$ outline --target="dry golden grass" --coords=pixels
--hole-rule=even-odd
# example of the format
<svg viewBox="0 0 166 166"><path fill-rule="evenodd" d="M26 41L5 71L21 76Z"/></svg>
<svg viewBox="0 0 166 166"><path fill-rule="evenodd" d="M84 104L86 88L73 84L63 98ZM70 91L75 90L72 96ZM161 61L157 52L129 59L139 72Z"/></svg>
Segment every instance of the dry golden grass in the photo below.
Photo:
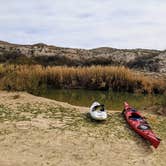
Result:
<svg viewBox="0 0 166 166"><path fill-rule="evenodd" d="M44 90L48 87L57 88L75 88L98 89L104 89L106 90L111 89L115 91L139 92L142 93L162 93L165 88L165 82L162 80L157 80L150 77L139 74L129 69L124 67L102 66L80 67L71 67L59 66L55 67L47 66L49 67L44 67L40 65L0 65L0 88L7 90L25 90L32 93L38 93L42 90Z"/></svg>

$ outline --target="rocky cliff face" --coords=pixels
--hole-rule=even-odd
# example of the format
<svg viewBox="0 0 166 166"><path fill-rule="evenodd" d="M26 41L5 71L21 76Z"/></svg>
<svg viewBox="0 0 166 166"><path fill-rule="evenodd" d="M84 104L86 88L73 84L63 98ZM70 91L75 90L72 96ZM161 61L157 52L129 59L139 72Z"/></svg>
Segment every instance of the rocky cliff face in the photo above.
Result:
<svg viewBox="0 0 166 166"><path fill-rule="evenodd" d="M32 64L53 65L67 65L71 66L98 65L122 65L137 69L143 71L157 72L162 73L166 73L166 51L153 50L143 49L118 49L105 47L87 50L85 49L61 48L62 47L51 46L41 43L33 45L18 45L0 41L0 63L17 63L21 64L28 63Z"/></svg>

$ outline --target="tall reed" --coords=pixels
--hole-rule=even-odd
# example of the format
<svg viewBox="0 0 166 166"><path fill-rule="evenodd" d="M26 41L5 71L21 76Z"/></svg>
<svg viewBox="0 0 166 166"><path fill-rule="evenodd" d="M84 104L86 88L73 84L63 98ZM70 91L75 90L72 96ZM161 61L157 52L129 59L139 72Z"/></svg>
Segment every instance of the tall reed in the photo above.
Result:
<svg viewBox="0 0 166 166"><path fill-rule="evenodd" d="M164 92L165 87L165 82L162 80L157 80L150 77L139 74L129 69L124 67L102 66L80 67L71 67L59 66L55 67L47 66L49 67L44 67L40 65L0 65L0 88L7 90L18 90L23 91L21 90L27 91L31 93L40 93L41 90L45 90L48 88L74 88L97 89L101 89L106 90L111 89L116 91L138 92L143 93L160 93Z"/></svg>

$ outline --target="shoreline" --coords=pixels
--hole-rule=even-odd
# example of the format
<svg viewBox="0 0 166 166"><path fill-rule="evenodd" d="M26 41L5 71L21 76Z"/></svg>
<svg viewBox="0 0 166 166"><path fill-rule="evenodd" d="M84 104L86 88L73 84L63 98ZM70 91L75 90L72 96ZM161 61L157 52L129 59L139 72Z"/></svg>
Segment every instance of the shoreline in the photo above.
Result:
<svg viewBox="0 0 166 166"><path fill-rule="evenodd" d="M166 146L166 136L165 132L166 126L165 122L166 117L156 115L146 112L148 119L154 130L163 140L157 150L155 150L144 140L129 128L121 115L121 111L108 110L109 115L108 118L105 122L98 123L88 118L86 114L89 110L89 108L70 105L70 104L32 95L25 92L12 92L0 91L0 157L0 164L7 166L30 166L34 165L38 166L55 165L64 166L66 165L71 166L75 165L82 166L90 166L92 165L97 166L101 165L106 166L110 165L110 161L114 165L120 166L123 161L123 166L142 165L150 166L152 165L161 166L165 164L166 160L165 156L166 154L165 150Z"/></svg>
<svg viewBox="0 0 166 166"><path fill-rule="evenodd" d="M13 92L4 91L0 90L0 95L1 101L0 99L0 104L4 104L10 107L11 108L16 106L20 104L32 103L33 104L37 102L38 103L43 103L51 106L55 105L59 105L65 107L74 108L78 110L83 113L89 112L90 105L89 107L85 107L81 106L72 105L66 102L58 101L51 99L50 99L43 97L33 95L29 93L22 91L24 92L20 92L12 91ZM108 110L107 109L108 113L121 112L120 110ZM9 100L6 100L7 99ZM20 102L17 102L18 101Z"/></svg>

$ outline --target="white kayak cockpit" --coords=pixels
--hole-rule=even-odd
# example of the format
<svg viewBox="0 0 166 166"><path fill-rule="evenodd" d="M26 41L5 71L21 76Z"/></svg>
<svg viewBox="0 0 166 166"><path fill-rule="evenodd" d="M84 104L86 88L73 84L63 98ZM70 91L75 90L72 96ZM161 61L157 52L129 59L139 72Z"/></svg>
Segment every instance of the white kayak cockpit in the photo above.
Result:
<svg viewBox="0 0 166 166"><path fill-rule="evenodd" d="M91 118L95 119L96 120L105 120L107 117L107 113L105 109L104 110L104 105L97 102L95 102L91 105L90 110L90 114Z"/></svg>

